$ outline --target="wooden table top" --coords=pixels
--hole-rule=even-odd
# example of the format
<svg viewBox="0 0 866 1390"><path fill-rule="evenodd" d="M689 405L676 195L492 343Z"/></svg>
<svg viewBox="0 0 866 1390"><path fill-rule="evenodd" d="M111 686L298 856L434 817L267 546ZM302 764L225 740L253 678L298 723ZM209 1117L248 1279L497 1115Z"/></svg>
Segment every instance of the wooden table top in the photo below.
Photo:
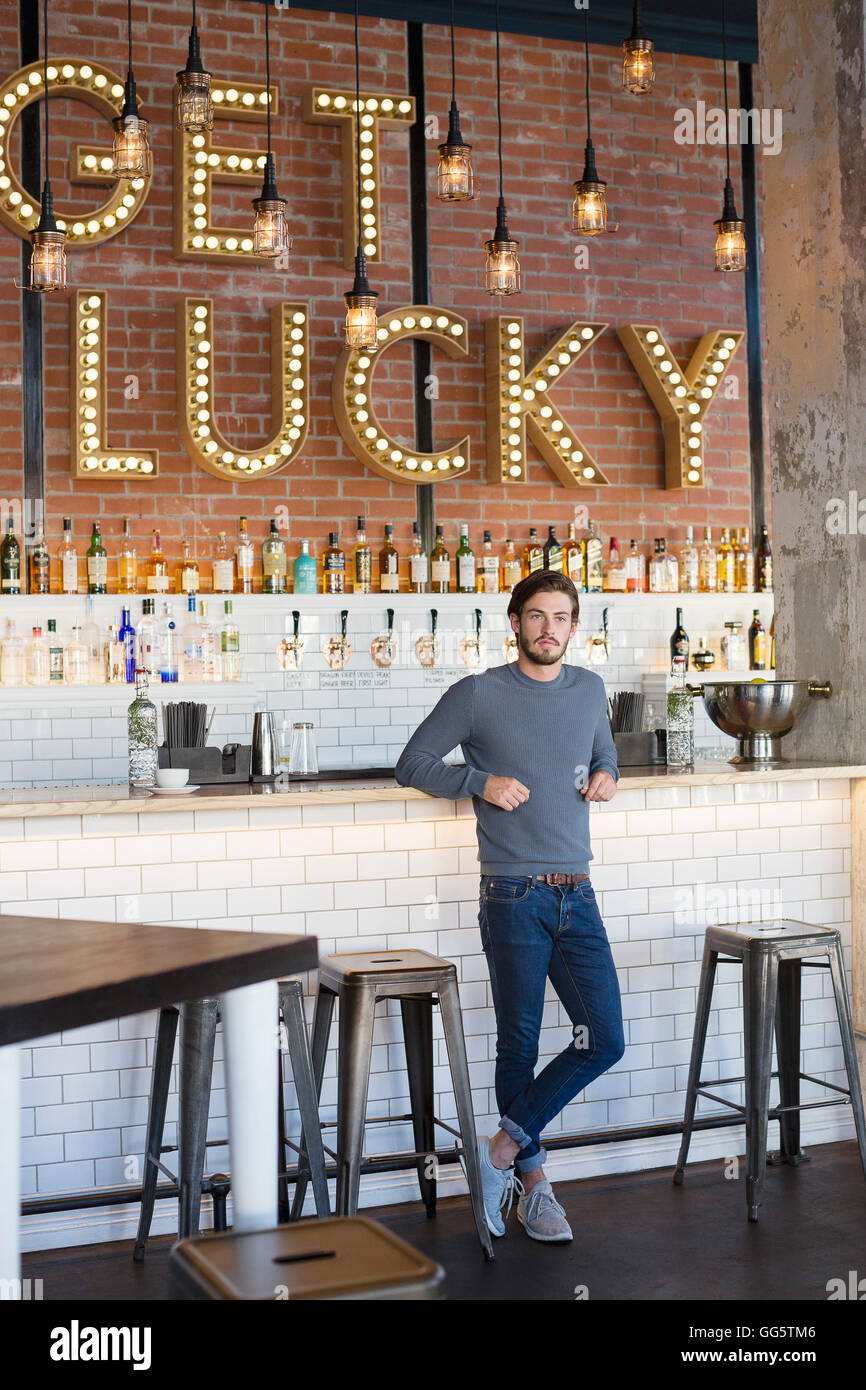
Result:
<svg viewBox="0 0 866 1390"><path fill-rule="evenodd" d="M317 937L243 932L156 925L94 922L0 914L0 1045L21 1042L56 1032L212 994L316 968L318 961Z"/></svg>

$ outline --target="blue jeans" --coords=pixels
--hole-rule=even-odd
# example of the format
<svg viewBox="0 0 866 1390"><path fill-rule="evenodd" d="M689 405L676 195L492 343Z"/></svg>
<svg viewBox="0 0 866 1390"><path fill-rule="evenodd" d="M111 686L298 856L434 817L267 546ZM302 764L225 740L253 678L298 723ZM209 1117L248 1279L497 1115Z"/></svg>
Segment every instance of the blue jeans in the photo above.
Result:
<svg viewBox="0 0 866 1390"><path fill-rule="evenodd" d="M623 1057L624 1045L620 991L609 943L589 879L572 887L546 884L536 876L481 876L479 907L481 937L488 964L497 1028L495 1088L501 1128L521 1146L515 1165L520 1172L542 1167L547 1155L539 1139L544 1127L590 1082ZM573 1040L534 1077L546 982L548 976L573 1025Z"/></svg>

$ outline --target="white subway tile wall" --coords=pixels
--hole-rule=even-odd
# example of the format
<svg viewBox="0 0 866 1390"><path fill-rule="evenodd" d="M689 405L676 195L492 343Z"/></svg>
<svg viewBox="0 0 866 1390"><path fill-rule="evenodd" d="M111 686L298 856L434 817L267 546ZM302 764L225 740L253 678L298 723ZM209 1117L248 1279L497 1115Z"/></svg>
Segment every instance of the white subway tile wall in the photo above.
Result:
<svg viewBox="0 0 866 1390"><path fill-rule="evenodd" d="M494 1090L495 1022L477 926L478 873L470 803L426 800L377 804L149 813L111 817L48 817L0 822L4 832L0 862L17 866L0 874L5 912L316 934L321 952L415 946L456 961L479 1132L488 1132L498 1119ZM707 806L703 787L688 788L694 805L657 806L660 790L625 790L612 805L592 807L593 878L620 977L628 1045L623 1059L553 1121L552 1132L681 1119L705 926L783 916L840 928L850 980L851 944L849 782L829 779L814 782L814 800L789 799L790 784L770 782L760 803L741 806L723 786L715 803ZM146 1014L38 1040L24 1052L24 1192L39 1195L140 1181L156 1015ZM803 1071L844 1086L843 1064L827 971L806 971L803 982ZM742 1073L741 971L722 965L714 996L704 1074L709 1080ZM409 1106L397 1006L381 1004L375 1032L369 1115L404 1115ZM24 1223L29 1247L130 1235L136 1208L80 1213L66 1235L61 1218ZM566 1014L549 986L540 1044L539 1067L561 1050L572 1034ZM665 1158L606 1150L571 1158L575 1175L650 1165ZM447 1120L455 1115L439 1018L436 1022L436 1111ZM406 1124L367 1132L369 1152L412 1148ZM209 1136L225 1139L225 1097L220 1064L216 1065ZM413 1198L406 1176L378 1177L370 1202ZM845 1106L819 1112L823 1138L848 1137L849 1112ZM334 1046L328 1056L322 1100L322 1120L335 1119L336 1075ZM285 1091L291 1137L299 1128L288 1064ZM155 1229L173 1230L175 1203L161 1203ZM716 1131L717 1153L737 1152L730 1131ZM208 1152L211 1171L229 1162L223 1148ZM177 1101L172 1091L166 1142L173 1142ZM313 975L304 978L308 1019L312 1016ZM79 868L53 867L77 857ZM822 1093L804 1082L805 1097Z"/></svg>
<svg viewBox="0 0 866 1390"><path fill-rule="evenodd" d="M397 657L389 671L377 667L370 654L371 640L386 628L387 595L333 597L317 596L235 596L233 617L240 629L244 680L238 685L158 685L151 690L157 701L195 699L216 707L210 743L250 742L253 708L262 704L274 710L280 727L301 718L313 720L321 767L393 766L408 738L447 687L470 672L460 657L460 640L474 631L474 608L482 610L482 667L503 663L503 643L510 628L506 613L509 596L401 595L394 600ZM53 785L123 781L127 775L126 712L132 694L127 687L8 688L0 685L0 786ZM717 661L707 679L725 679L719 644L726 620L740 620L747 629L755 606L768 630L773 612L773 595L672 595L582 595L580 627L569 648L569 661L587 665L586 638L601 629L604 609L608 609L609 661L595 668L609 689L639 689L646 672L665 672L669 665L669 639L680 605L694 651L704 636ZM61 641L86 614L87 599L67 596L4 598L3 615L15 621L18 635L28 635L33 625L55 616ZM696 746L702 755L728 758L736 749L734 741L715 728L696 700ZM332 671L323 657L323 641L340 630L340 609L347 608L351 658L344 672ZM415 656L415 640L430 628L430 609L437 609L442 664L431 672L420 667ZM284 672L276 656L279 643L293 630L292 609L298 608L305 653L301 670ZM104 627L119 620L120 597L102 596L93 599L95 619ZM208 619L218 626L223 607L218 597L208 596ZM185 605L179 597L170 600L177 623L182 626ZM131 597L133 626L139 619L142 599Z"/></svg>

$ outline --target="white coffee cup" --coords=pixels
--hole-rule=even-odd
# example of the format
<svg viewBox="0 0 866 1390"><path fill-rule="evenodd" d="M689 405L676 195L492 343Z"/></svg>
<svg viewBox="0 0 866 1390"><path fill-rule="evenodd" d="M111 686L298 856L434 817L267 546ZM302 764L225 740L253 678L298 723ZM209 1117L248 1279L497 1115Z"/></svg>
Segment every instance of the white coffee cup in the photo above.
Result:
<svg viewBox="0 0 866 1390"><path fill-rule="evenodd" d="M181 788L187 784L189 779L189 768L162 768L156 770L156 782L159 787L169 789L176 789Z"/></svg>

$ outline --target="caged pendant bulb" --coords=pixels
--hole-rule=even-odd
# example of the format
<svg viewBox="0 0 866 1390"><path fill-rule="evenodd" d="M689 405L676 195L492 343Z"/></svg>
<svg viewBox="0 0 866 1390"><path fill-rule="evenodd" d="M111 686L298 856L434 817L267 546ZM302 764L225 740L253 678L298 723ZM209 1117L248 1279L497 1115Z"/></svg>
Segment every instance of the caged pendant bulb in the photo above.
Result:
<svg viewBox="0 0 866 1390"><path fill-rule="evenodd" d="M493 238L485 243L487 255L485 271L485 284L488 293L498 297L509 296L520 292L521 288L520 266L517 254L518 244L511 236L507 224L505 202L500 198L497 211L497 222Z"/></svg>
<svg viewBox="0 0 866 1390"><path fill-rule="evenodd" d="M606 183L599 178L596 168L594 150L591 139L587 139L585 150L585 163L582 178L574 183L575 195L572 206L572 233L579 236L593 236L603 234L607 229Z"/></svg>
<svg viewBox="0 0 866 1390"><path fill-rule="evenodd" d="M131 0L128 0L127 11L128 43L128 68L124 91L124 105L120 116L113 119L114 134L112 173L119 178L146 177L151 174L151 154L149 142L149 123L139 113L134 75L132 68L132 25Z"/></svg>
<svg viewBox="0 0 866 1390"><path fill-rule="evenodd" d="M188 56L185 69L176 73L177 82L175 108L176 129L193 134L209 131L213 128L214 112L211 92L212 74L203 67L196 21L196 4L193 0L192 25L189 37Z"/></svg>
<svg viewBox="0 0 866 1390"><path fill-rule="evenodd" d="M465 142L460 127L460 118L456 98L456 69L454 23L454 0L450 0L451 96L448 133L444 142L438 146L439 161L437 171L437 200L444 202L467 201L475 198L475 185L471 146Z"/></svg>
<svg viewBox="0 0 866 1390"><path fill-rule="evenodd" d="M633 11L633 23L631 36L623 42L622 86L624 90L634 94L644 94L652 88L655 76L653 52L653 42L647 38L643 30L641 0L635 0Z"/></svg>
<svg viewBox="0 0 866 1390"><path fill-rule="evenodd" d="M714 224L716 230L715 253L715 270L725 272L745 271L747 262L745 231L745 224L738 216L734 200L733 187L729 177L725 185L723 213Z"/></svg>

